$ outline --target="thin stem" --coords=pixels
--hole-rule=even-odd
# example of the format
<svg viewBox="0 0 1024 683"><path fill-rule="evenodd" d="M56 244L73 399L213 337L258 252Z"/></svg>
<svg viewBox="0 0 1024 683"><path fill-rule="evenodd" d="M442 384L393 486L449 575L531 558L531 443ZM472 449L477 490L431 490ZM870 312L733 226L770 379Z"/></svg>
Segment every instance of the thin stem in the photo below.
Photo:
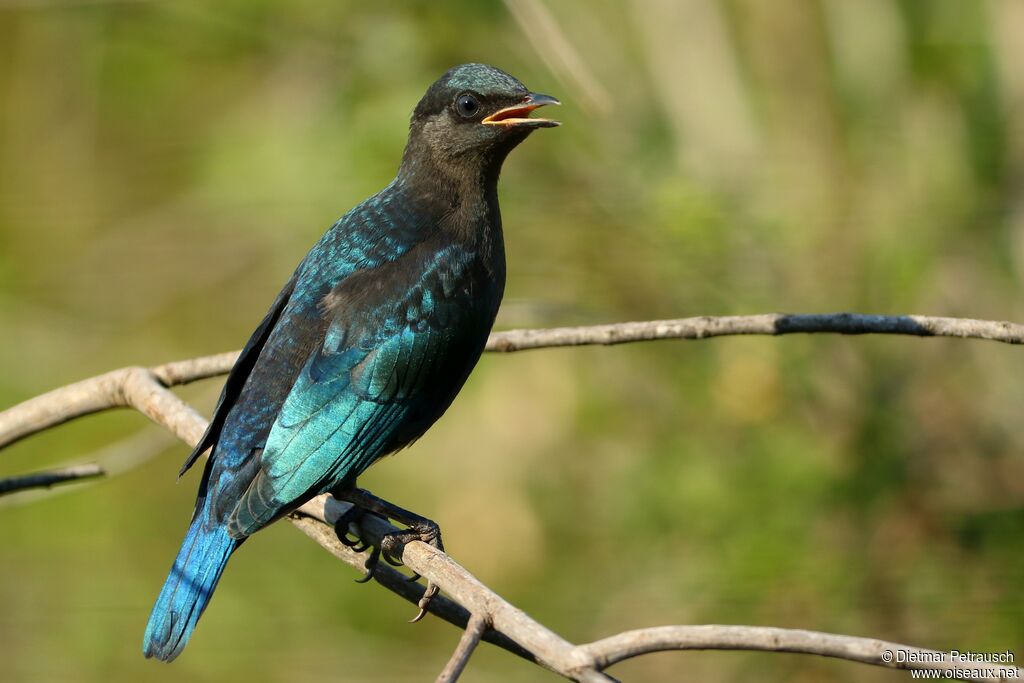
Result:
<svg viewBox="0 0 1024 683"><path fill-rule="evenodd" d="M597 668L604 668L626 659L654 652L672 650L745 650L807 654L835 658L889 668L909 670L929 670L958 673L953 675L957 680L1000 681L1021 676L1023 672L1015 667L992 664L980 665L956 661L950 654L882 640L804 630L748 626L720 625L679 625L648 628L624 632L579 647L592 657Z"/></svg>
<svg viewBox="0 0 1024 683"><path fill-rule="evenodd" d="M477 614L473 614L454 652L437 679L437 683L455 683L465 668L471 656L489 625L488 617Z"/></svg>
<svg viewBox="0 0 1024 683"><path fill-rule="evenodd" d="M48 488L55 485L82 481L88 479L104 476L106 472L97 464L86 464L59 469L40 472L0 480L0 496L31 489L40 488Z"/></svg>

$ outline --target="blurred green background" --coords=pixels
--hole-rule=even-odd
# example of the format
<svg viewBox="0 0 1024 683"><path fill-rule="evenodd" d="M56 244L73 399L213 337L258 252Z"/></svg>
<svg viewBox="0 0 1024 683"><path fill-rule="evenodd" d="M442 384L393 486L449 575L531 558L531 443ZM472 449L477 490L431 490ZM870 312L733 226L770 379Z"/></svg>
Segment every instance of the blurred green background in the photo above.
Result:
<svg viewBox="0 0 1024 683"><path fill-rule="evenodd" d="M0 0L0 406L118 366L156 363L240 347L305 249L344 211L388 182L398 165L410 111L428 84L452 64L476 60L500 65L534 89L562 97L561 129L535 134L507 163L501 187L510 270L500 328L716 314L850 310L1024 320L1024 4L1018 0L729 0L531 0L435 2ZM501 594L571 640L582 642L629 628L670 623L750 623L868 635L939 648L1012 651L1024 658L1024 357L1018 348L982 342L885 337L799 336L680 342L486 356L447 416L415 448L372 469L361 484L439 521L451 554ZM90 417L24 441L0 454L0 477L70 461L99 461L120 475L73 491L0 500L0 653L4 681L432 681L459 635L435 618L409 627L412 607L379 588L355 585L355 575L284 523L264 531L236 556L187 652L170 667L141 659L142 627L186 526L199 476L174 481L187 449L134 413ZM674 652L625 663L612 672L630 681L897 681L907 676L808 656ZM549 681L555 677L490 647L474 657L465 681ZM181 393L208 412L221 385L213 379Z"/></svg>

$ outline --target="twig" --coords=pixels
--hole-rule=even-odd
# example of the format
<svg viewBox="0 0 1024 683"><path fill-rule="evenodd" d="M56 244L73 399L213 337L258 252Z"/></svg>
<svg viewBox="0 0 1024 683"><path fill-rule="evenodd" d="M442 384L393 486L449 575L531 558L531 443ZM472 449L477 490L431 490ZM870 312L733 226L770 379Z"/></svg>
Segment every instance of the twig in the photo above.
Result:
<svg viewBox="0 0 1024 683"><path fill-rule="evenodd" d="M604 325L496 332L491 334L485 350L493 352L511 352L542 348L590 345L612 345L632 342L675 339L695 340L734 335L779 335L799 333L886 334L982 339L1012 344L1024 344L1024 325L1008 322L910 315L892 316L846 313L826 314L763 314L747 316L705 316L667 320L619 323ZM200 417L193 409L169 392L158 396L151 391L154 383L164 388L209 378L229 372L239 352L226 352L219 354L163 364L149 369L138 367L123 368L60 388L24 402L0 413L0 448L40 431L78 417L111 408L133 406L165 426L181 439L194 442L202 433L195 434L193 417ZM153 415L163 415L175 423L161 422ZM169 402L178 406L173 410L160 402ZM149 391L149 397L133 394Z"/></svg>
<svg viewBox="0 0 1024 683"><path fill-rule="evenodd" d="M468 663L469 659L489 625L486 617L473 614L453 654L436 680L436 683L455 683Z"/></svg>
<svg viewBox="0 0 1024 683"><path fill-rule="evenodd" d="M912 315L891 316L849 313L809 314L789 314L776 313L745 316L704 316L688 318L534 330L517 330L492 334L486 350L506 352L561 346L606 345L665 339L684 339L695 340L721 336L746 335L781 335L797 333L834 333L850 335L871 334L889 334L983 339L1012 344L1024 344L1024 325L1007 322Z"/></svg>
<svg viewBox="0 0 1024 683"><path fill-rule="evenodd" d="M59 388L21 403L0 413L0 449L32 434L82 416L118 407L134 408L167 429L181 440L194 444L201 438L206 422L193 408L165 388L169 385L160 379L172 377L179 384L221 374L230 369L227 359L238 354L219 354L165 365L150 369L138 367L126 367Z"/></svg>
<svg viewBox="0 0 1024 683"><path fill-rule="evenodd" d="M938 652L882 641L807 631L737 626L670 626L626 632L585 645L574 645L508 603L441 551L416 540L404 546L401 557L406 566L440 586L452 599L436 597L429 611L457 625L469 627L451 662L467 659L473 643L482 638L577 682L600 683L615 681L601 670L627 658L661 650L718 649L800 652L890 667L940 671L962 680L1000 680L999 676L1024 677L1024 670L993 665L977 668L950 660L909 662L896 656L886 662L886 652L920 653L938 660ZM877 333L986 339L1015 344L1024 343L1024 326L1005 322L913 316L877 316L852 314L796 315L768 315L694 318L587 327L513 331L492 334L487 350L505 352L545 347L619 343L660 339L701 339L721 335L835 332L845 334ZM194 409L169 391L168 387L224 373L230 368L237 354L225 353L150 368L123 368L55 390L0 413L0 447L76 417L115 407L134 407L190 445L196 443L208 424ZM303 506L292 518L293 523L327 550L355 568L363 567L364 558L339 542L332 526L345 507L326 495ZM407 582L401 573L379 564L373 574L378 583L416 603L424 587ZM362 518L360 533L373 543L396 528L372 515Z"/></svg>
<svg viewBox="0 0 1024 683"><path fill-rule="evenodd" d="M596 671L590 661L572 644L540 624L496 594L442 551L418 541L404 545L401 558L406 567L434 582L459 605L472 614L486 619L493 630L506 636L523 650L530 653L534 661L572 680L583 680L607 683L610 679ZM320 526L321 531L333 538L325 539L332 547L327 549L337 555L333 544L345 548L334 536L334 524L348 508L348 504L323 495L302 506L297 512L311 522ZM360 522L360 537L364 541L377 546L382 537L397 530L391 524L373 515L365 515ZM379 580L381 571L387 569L378 563L374 578ZM428 611L434 612L432 602ZM323 536L313 538L320 542Z"/></svg>
<svg viewBox="0 0 1024 683"><path fill-rule="evenodd" d="M87 479L104 476L106 472L97 464L86 464L54 470L46 471L15 477L0 480L0 496L35 488L48 488L54 485L81 481Z"/></svg>
<svg viewBox="0 0 1024 683"><path fill-rule="evenodd" d="M79 458L95 464L104 471L106 477L116 477L139 467L166 451L176 443L165 430L141 429L129 436L107 444ZM38 489L18 495L0 498L0 516L8 508L36 503L42 499L65 495L83 486ZM59 469L74 465L74 462L54 463L53 469ZM87 481L84 486L99 483L100 479Z"/></svg>
<svg viewBox="0 0 1024 683"><path fill-rule="evenodd" d="M654 652L672 650L745 650L807 654L841 659L895 669L971 673L977 674L980 669L991 669L986 675L972 677L953 674L949 677L959 680L1003 681L1020 677L1022 670L1009 666L958 662L949 654L875 639L802 630L767 627L716 625L693 625L689 626L667 626L627 631L580 647L592 658L598 668L603 668L632 657Z"/></svg>
<svg viewBox="0 0 1024 683"><path fill-rule="evenodd" d="M858 637L810 631L764 627L709 625L657 627L626 632L584 645L575 646L547 629L501 598L444 553L424 543L413 541L404 547L401 560L412 570L432 580L474 615L492 618L493 630L485 633L485 641L495 631L504 634L532 655L537 663L572 680L603 682L614 681L601 670L626 659L653 652L671 650L737 650L787 652L824 656L891 668L960 672L956 680L992 681L1024 676L1024 670L987 664L980 668L991 670L983 675L965 675L979 672L978 666L956 662L947 654L908 645ZM326 536L325 541L362 559L336 539L333 525L349 506L328 496L321 496L299 509L300 519ZM366 516L361 523L360 536L366 542L377 544L383 535L395 530L389 523L374 516ZM381 571L399 573L378 563L375 579L381 581ZM419 589L409 600L414 603L423 590ZM892 657L886 662L886 650Z"/></svg>
<svg viewBox="0 0 1024 683"><path fill-rule="evenodd" d="M358 553L338 540L333 525L324 522L322 509L327 499L326 495L305 505L291 517L291 522L309 537L333 555L358 571L363 571L366 560L366 553ZM384 563L378 563L374 571L374 580L382 586L395 593L412 604L417 605L424 592L424 588L421 584L409 582L406 576ZM438 595L429 603L428 612L460 628L466 628L471 614L465 608L442 595ZM483 636L484 640L500 647L530 662L537 663L537 659L506 636L489 629ZM371 542L379 539L370 534L368 529L363 529L363 539ZM389 524L382 523L382 527L392 531L400 531ZM346 504L331 500L341 506ZM319 506L321 512L315 512Z"/></svg>

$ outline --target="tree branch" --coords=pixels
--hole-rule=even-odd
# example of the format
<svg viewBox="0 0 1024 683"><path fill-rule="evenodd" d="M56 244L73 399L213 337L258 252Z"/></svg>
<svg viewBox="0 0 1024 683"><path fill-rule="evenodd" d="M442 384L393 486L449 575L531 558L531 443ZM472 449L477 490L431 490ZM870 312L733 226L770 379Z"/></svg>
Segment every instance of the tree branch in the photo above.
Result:
<svg viewBox="0 0 1024 683"><path fill-rule="evenodd" d="M592 643L576 646L555 634L504 600L443 552L418 541L405 544L401 560L407 567L438 584L454 601L479 618L490 618L493 630L508 637L539 664L571 680L603 682L613 681L602 669L629 658L654 652L672 650L735 650L796 653L829 657L890 668L959 672L956 680L1000 681L1024 675L1024 670L991 664L981 666L954 661L947 653L881 640L803 630L762 627L717 625L665 626L624 632ZM297 510L299 528L337 555L344 553L362 559L365 555L356 553L336 539L334 524L350 506L324 494ZM390 523L368 514L361 523L360 538L371 544L378 544L382 536L396 530ZM429 611L457 625L466 625L468 615L461 614L458 622L445 616L448 605L430 605ZM382 573L395 574L408 586L401 574L379 562L373 577L383 584ZM423 591L417 584L415 593L402 596L415 603ZM491 630L483 638L494 643Z"/></svg>
<svg viewBox="0 0 1024 683"><path fill-rule="evenodd" d="M820 655L888 667L938 670L962 680L1001 680L1006 677L1024 677L1024 670L988 664L981 668L957 663L937 652L870 639L797 630L739 626L669 626L626 632L584 645L573 645L501 598L443 552L415 540L404 546L401 559L409 568L439 585L452 599L438 597L430 604L430 611L453 624L470 627L442 675L457 676L479 638L485 639L568 678L586 683L608 683L615 680L601 670L627 658L662 650L709 649L778 651ZM724 335L834 332L844 334L876 333L985 339L1015 344L1024 343L1024 326L1005 322L914 316L877 316L852 314L796 315L769 314L752 316L706 317L544 330L520 330L492 334L487 347L491 351L515 351L544 347L612 344L659 339L700 339ZM52 391L0 413L0 448L22 438L80 416L115 407L133 407L192 446L199 440L208 423L190 406L169 391L168 387L226 373L238 354L224 353L150 368L126 367ZM309 502L291 517L293 523L324 548L353 567L361 568L366 558L339 542L333 526L345 506L326 495ZM379 563L373 572L376 581L414 603L420 599L424 587L408 582L402 574ZM361 521L360 535L372 543L396 528L371 514Z"/></svg>
<svg viewBox="0 0 1024 683"><path fill-rule="evenodd" d="M1024 344L1024 325L1009 322L911 315L893 316L846 313L825 314L763 314L747 316L704 316L678 319L530 330L526 329L491 333L485 349L492 352L512 352L532 349L589 345L612 345L632 342L677 339L695 340L734 335L779 335L799 333L886 334L981 339L1013 344ZM114 407L135 407L185 441L196 441L200 437L189 430L197 413L173 394L157 395L152 392L153 381L162 388L185 384L227 373L237 358L237 351L163 364L149 369L138 367L123 368L63 387L29 400L0 413L0 449L32 434L75 418ZM174 425L156 419L158 415L176 416ZM148 400L131 394L138 391L149 392ZM159 402L173 402L178 409L170 410Z"/></svg>
<svg viewBox="0 0 1024 683"><path fill-rule="evenodd" d="M197 411L166 389L171 383L180 384L222 374L231 368L230 358L238 357L236 352L171 363L153 368L126 367L59 388L26 401L0 413L0 449L35 433L79 417L113 408L130 407L139 411L187 443L196 443L201 437L207 422Z"/></svg>
<svg viewBox="0 0 1024 683"><path fill-rule="evenodd" d="M654 652L672 650L742 650L807 654L859 662L893 669L951 671L969 673L978 671L980 665L952 660L949 654L875 639L802 630L767 627L716 625L654 627L624 632L580 647L592 658L598 668L604 668L626 659ZM983 665L992 668L990 675L979 678L953 675L956 680L1004 680L1019 676L1022 670L996 665Z"/></svg>
<svg viewBox="0 0 1024 683"><path fill-rule="evenodd" d="M366 553L358 553L338 540L333 524L324 523L322 509L328 500L343 506L348 504L335 501L325 496L308 504L291 516L290 521L310 538L336 557L358 571L364 571ZM373 580L416 606L425 591L423 584L409 582L406 576L384 563L378 563L374 570ZM438 595L429 603L428 612L460 628L467 627L471 612L443 595ZM538 663L536 657L502 634L489 630L483 635L483 639L533 663ZM364 539L371 542L375 538L368 529L362 529ZM389 532L400 530L384 522Z"/></svg>
<svg viewBox="0 0 1024 683"><path fill-rule="evenodd" d="M509 352L540 348L587 345L612 345L632 342L671 339L695 340L721 336L750 335L767 335L774 336L798 333L834 333L848 335L885 334L983 339L1011 344L1024 344L1024 325L1009 322L911 315L892 316L846 313L812 314L787 314L776 313L745 316L705 316L677 319L609 324L592 326L523 330L493 333L486 346L489 351Z"/></svg>
<svg viewBox="0 0 1024 683"><path fill-rule="evenodd" d="M0 479L0 496L34 488L48 488L54 485L81 481L87 479L103 476L105 472L98 464L86 464L59 469L41 472L10 478Z"/></svg>
<svg viewBox="0 0 1024 683"><path fill-rule="evenodd" d="M450 659L436 680L436 683L455 683L467 665L470 657L482 638L483 633L490 627L486 618L474 614L470 619L465 631Z"/></svg>
<svg viewBox="0 0 1024 683"><path fill-rule="evenodd" d="M435 583L469 614L486 619L496 633L503 634L536 662L555 672L573 680L607 683L611 678L599 673L575 646L537 622L496 594L442 551L418 541L404 545L401 558L406 567ZM304 532L337 556L344 551L359 558L360 567L365 560L365 554L356 554L338 540L333 526L349 507L349 503L339 502L326 494L314 499L297 510L297 521ZM364 542L378 546L383 536L399 530L388 522L374 515L365 515L360 523L360 537ZM379 581L381 572L395 572L378 562L373 577ZM436 597L428 607L428 612L435 613ZM417 585L417 600L423 589ZM466 617L460 625L469 623Z"/></svg>

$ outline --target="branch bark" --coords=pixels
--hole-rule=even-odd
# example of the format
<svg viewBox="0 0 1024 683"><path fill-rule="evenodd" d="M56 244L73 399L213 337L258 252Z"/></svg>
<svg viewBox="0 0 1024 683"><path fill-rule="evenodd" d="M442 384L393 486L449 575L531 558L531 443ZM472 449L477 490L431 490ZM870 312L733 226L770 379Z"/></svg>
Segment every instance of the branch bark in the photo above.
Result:
<svg viewBox="0 0 1024 683"><path fill-rule="evenodd" d="M59 388L28 400L0 413L0 449L38 432L79 417L114 408L131 406L187 443L197 443L205 429L206 420L190 406L168 390L168 386L185 383L226 373L238 353L226 353L166 364L150 369L139 367L126 367Z"/></svg>
<svg viewBox="0 0 1024 683"><path fill-rule="evenodd" d="M436 683L455 683L467 665L470 657L482 638L483 634L489 627L486 617L473 615L470 620L458 645L449 661L436 680Z"/></svg>
<svg viewBox="0 0 1024 683"><path fill-rule="evenodd" d="M1001 680L1007 677L1024 677L1024 669L986 664L983 669L950 661L939 652L871 639L798 630L740 626L668 626L625 632L585 645L573 645L497 595L443 552L417 541L405 544L401 556L406 566L439 585L452 599L438 596L428 610L453 624L470 627L441 677L454 681L479 638L486 640L577 682L604 683L615 681L602 670L624 659L656 651L699 649L753 650L812 654L889 667L939 670L961 680ZM817 315L770 315L711 317L493 333L486 349L507 352L546 347L613 344L660 339L701 339L723 335L813 333L865 334L869 333L985 339L1014 344L1024 343L1024 326L1006 322L915 316L877 316L840 313ZM52 391L0 413L0 449L24 437L81 416L118 406L135 408L191 446L197 442L208 424L193 408L169 391L168 387L226 373L238 354L224 353L150 368L126 367ZM323 495L299 509L291 519L304 533L347 564L360 569L366 559L337 540L333 525L347 505ZM409 583L401 573L379 563L373 574L377 582L416 604L424 587ZM370 514L364 518L360 531L371 544L396 528Z"/></svg>
<svg viewBox="0 0 1024 683"><path fill-rule="evenodd" d="M485 349L491 352L513 352L533 349L590 345L612 345L634 342L675 339L696 340L735 335L781 335L798 333L886 334L990 340L1010 344L1024 344L1024 325L1010 322L912 315L891 316L849 313L810 314L786 314L777 313L745 316L710 316L589 326L515 330L492 333ZM228 373L237 357L237 351L163 364L152 368L130 367L117 370L63 387L29 400L0 413L0 449L32 434L75 418L114 407L134 407L166 427L182 440L195 442L200 437L194 433L194 418L200 417L192 408L170 393L156 394L152 388L154 384L164 389ZM175 422L164 424L153 416L158 413Z"/></svg>
<svg viewBox="0 0 1024 683"><path fill-rule="evenodd" d="M1024 325L1009 322L913 315L890 316L848 313L804 314L775 313L744 316L705 316L677 319L620 323L592 326L506 331L492 334L486 347L490 351L509 352L540 348L588 345L606 345L666 339L684 339L695 340L723 336L746 335L767 335L774 336L798 333L834 333L847 335L888 334L928 337L970 338L1016 344L1024 344Z"/></svg>
<svg viewBox="0 0 1024 683"><path fill-rule="evenodd" d="M48 488L59 484L70 483L103 476L106 472L97 464L85 464L60 469L34 473L17 477L8 478L0 480L0 496L34 488Z"/></svg>
<svg viewBox="0 0 1024 683"><path fill-rule="evenodd" d="M802 630L767 627L716 625L688 625L655 627L624 632L604 639L580 646L600 669L627 659L654 652L672 650L744 650L806 654L841 659L895 669L969 673L979 670L978 664L953 661L949 654L875 639ZM952 675L955 680L1004 680L1018 676L1022 670L992 665L992 675L986 678Z"/></svg>

